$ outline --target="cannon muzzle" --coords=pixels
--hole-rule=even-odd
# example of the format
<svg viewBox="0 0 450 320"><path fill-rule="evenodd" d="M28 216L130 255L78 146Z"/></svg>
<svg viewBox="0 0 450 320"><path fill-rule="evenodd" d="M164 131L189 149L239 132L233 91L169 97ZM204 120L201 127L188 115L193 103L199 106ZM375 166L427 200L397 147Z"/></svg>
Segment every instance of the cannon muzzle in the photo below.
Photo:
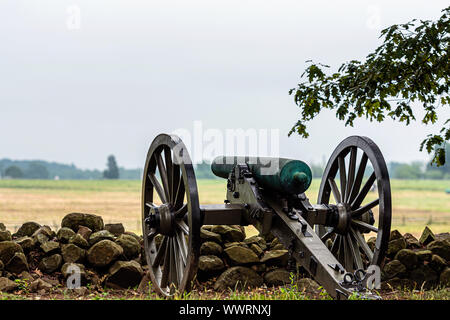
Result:
<svg viewBox="0 0 450 320"><path fill-rule="evenodd" d="M219 156L213 160L211 167L212 171L216 176L227 179L230 173L237 164L247 164L257 183L262 187L283 193L294 194L299 194L305 192L311 184L312 178L311 168L303 161L283 158L263 157L242 157L236 156L232 157L224 156Z"/></svg>

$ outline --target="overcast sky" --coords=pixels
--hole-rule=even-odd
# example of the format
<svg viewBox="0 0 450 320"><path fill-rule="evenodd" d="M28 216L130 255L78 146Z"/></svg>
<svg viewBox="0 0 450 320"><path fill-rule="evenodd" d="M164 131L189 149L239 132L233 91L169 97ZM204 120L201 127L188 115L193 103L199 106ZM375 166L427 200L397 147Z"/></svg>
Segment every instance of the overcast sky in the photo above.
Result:
<svg viewBox="0 0 450 320"><path fill-rule="evenodd" d="M428 133L436 132L438 126L422 126L419 121L407 127L388 121L381 124L358 120L354 128L347 128L330 113L323 114L309 124L310 138L304 140L295 135L288 138L287 134L298 117L298 109L287 91L296 85L308 59L336 66L351 59L362 59L380 44L379 33L381 28L413 19L437 19L449 1L252 1L244 0L208 1L66 0L40 1L1 0L0 6L0 158L25 159L40 159L74 164L82 168L105 168L107 154L115 154L120 166L142 167L149 144L157 134L182 128L192 131L194 120L202 121L203 129L280 129L280 155L310 162L327 158L342 139L353 134L369 136L381 147L387 161L427 160L429 155L419 152L419 144ZM438 125L450 116L450 112L446 111Z"/></svg>

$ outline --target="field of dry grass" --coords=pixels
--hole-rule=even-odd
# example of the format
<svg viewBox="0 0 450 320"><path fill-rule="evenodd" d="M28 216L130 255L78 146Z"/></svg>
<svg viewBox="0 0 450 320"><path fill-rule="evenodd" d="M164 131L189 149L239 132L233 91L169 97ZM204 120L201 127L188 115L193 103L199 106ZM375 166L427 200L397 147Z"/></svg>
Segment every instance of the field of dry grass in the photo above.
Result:
<svg viewBox="0 0 450 320"><path fill-rule="evenodd" d="M140 201L141 183L137 181L52 181L0 180L0 222L4 223L10 231L15 231L24 221L36 221L40 223L49 225L54 229L59 228L60 221L68 212L85 212L101 215L104 219L105 223L122 222L129 231L140 233ZM439 181L423 180L411 181L391 180L392 189L393 207L392 228L398 229L402 232L409 232L419 236L425 225L429 225L435 233L450 232L450 194L446 194L445 190L450 188L450 181ZM226 180L198 180L200 202L204 204L217 203L222 203L225 196ZM313 204L316 201L320 180L314 180L307 194ZM376 197L374 193L368 200Z"/></svg>

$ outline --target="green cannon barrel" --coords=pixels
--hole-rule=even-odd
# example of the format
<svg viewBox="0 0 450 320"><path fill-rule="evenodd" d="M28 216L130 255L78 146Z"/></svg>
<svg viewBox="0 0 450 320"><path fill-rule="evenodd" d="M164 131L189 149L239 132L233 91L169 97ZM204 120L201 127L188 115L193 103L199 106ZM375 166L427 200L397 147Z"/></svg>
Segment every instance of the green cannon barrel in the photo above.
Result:
<svg viewBox="0 0 450 320"><path fill-rule="evenodd" d="M233 169L236 164L247 164L256 181L260 186L278 191L283 193L298 194L305 192L311 184L312 178L311 170L307 164L302 161L282 158L262 157L233 157L219 156L213 160L211 167L212 171L216 176L227 179L229 174Z"/></svg>

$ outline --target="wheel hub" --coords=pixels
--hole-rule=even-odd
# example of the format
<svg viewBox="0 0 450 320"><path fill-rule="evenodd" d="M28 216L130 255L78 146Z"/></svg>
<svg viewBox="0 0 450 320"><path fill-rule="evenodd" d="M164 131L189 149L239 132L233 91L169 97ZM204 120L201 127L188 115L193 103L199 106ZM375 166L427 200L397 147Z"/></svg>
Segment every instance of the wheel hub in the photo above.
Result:
<svg viewBox="0 0 450 320"><path fill-rule="evenodd" d="M163 204L157 207L151 207L150 212L148 219L146 221L150 228L156 228L161 234L168 235L172 233L173 229L174 219L174 215L170 208L169 204Z"/></svg>
<svg viewBox="0 0 450 320"><path fill-rule="evenodd" d="M350 212L350 207L348 204L342 203L338 203L337 206L337 223L335 227L335 232L341 234L346 234L348 231L350 227L351 220L352 220Z"/></svg>

